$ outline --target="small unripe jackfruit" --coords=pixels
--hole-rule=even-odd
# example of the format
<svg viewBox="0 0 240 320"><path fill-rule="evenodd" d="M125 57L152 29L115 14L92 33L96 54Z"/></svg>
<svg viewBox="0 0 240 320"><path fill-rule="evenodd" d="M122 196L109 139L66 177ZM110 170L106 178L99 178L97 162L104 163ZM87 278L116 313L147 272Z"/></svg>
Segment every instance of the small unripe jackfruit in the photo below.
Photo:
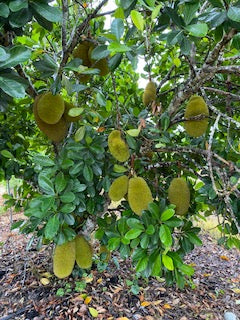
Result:
<svg viewBox="0 0 240 320"><path fill-rule="evenodd" d="M69 276L72 272L75 263L76 255L75 240L68 242L61 245L57 245L54 252L53 259L53 271L56 277L60 278L61 279Z"/></svg>
<svg viewBox="0 0 240 320"><path fill-rule="evenodd" d="M65 106L65 110L63 115L64 119L68 122L75 122L81 119L81 116L80 115L75 117L70 116L68 113L70 109L74 108L76 107L72 104L68 102L64 101Z"/></svg>
<svg viewBox="0 0 240 320"><path fill-rule="evenodd" d="M127 161L130 155L128 146L125 141L121 138L121 134L119 130L115 130L111 132L108 138L108 145L110 153L115 157L118 161L123 162Z"/></svg>
<svg viewBox="0 0 240 320"><path fill-rule="evenodd" d="M41 120L41 119L38 114L37 107L37 102L40 97L38 97L40 96L36 97L33 107L33 111L36 123L40 130L47 135L50 140L57 143L62 141L65 137L67 133L68 129L67 123L66 122L64 118L62 118L55 124L48 124Z"/></svg>
<svg viewBox="0 0 240 320"><path fill-rule="evenodd" d="M64 112L64 101L60 95L54 95L53 96L51 92L49 92L40 96L40 97L37 102L37 111L39 116L41 120L48 124L56 124L61 118Z"/></svg>
<svg viewBox="0 0 240 320"><path fill-rule="evenodd" d="M143 103L145 106L150 105L148 104L156 100L156 86L154 82L150 81L149 81L144 91L142 99Z"/></svg>
<svg viewBox="0 0 240 320"><path fill-rule="evenodd" d="M135 212L138 216L142 215L142 211L147 209L148 208L148 204L152 202L153 200L151 191L145 180L141 177L134 177L129 180L128 195L128 200L130 207L134 213Z"/></svg>
<svg viewBox="0 0 240 320"><path fill-rule="evenodd" d="M82 65L89 67L91 66L91 62L88 55L89 48L91 47L91 43L88 41L83 41L75 48L73 52L73 56L74 58L78 58L82 60Z"/></svg>
<svg viewBox="0 0 240 320"><path fill-rule="evenodd" d="M187 213L190 203L190 192L186 181L182 178L174 178L171 182L168 191L168 196L170 203L176 205L175 212L179 215L184 215Z"/></svg>
<svg viewBox="0 0 240 320"><path fill-rule="evenodd" d="M198 96L192 96L189 101L186 107L184 118L187 119L196 116L204 115L208 116L209 114L208 106L206 104L203 98ZM206 132L208 125L208 118L204 118L206 119L199 120L185 121L184 124L185 129L188 134L193 137L198 137L202 135Z"/></svg>
<svg viewBox="0 0 240 320"><path fill-rule="evenodd" d="M92 257L93 253L92 252L92 248L88 241L81 235L79 235L75 238L76 248L76 261L78 265L80 268L87 269L91 267L92 263Z"/></svg>
<svg viewBox="0 0 240 320"><path fill-rule="evenodd" d="M127 193L128 187L128 177L124 175L115 179L111 185L108 194L110 199L114 201L118 201L122 199Z"/></svg>

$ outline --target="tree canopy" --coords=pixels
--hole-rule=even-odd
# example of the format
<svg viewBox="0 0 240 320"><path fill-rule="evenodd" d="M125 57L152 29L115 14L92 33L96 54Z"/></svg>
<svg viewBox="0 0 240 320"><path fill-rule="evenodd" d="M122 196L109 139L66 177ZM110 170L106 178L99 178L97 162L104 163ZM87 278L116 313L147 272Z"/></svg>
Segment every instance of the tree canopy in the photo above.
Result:
<svg viewBox="0 0 240 320"><path fill-rule="evenodd" d="M179 287L184 287L185 276L192 276L193 268L183 262L184 255L202 242L198 236L200 229L193 225L193 221L205 219L213 213L217 215L222 236L219 242L230 248L234 246L240 248L239 234L240 230L240 156L239 134L240 130L239 88L240 62L240 1L218 0L184 0L170 1L148 0L116 0L116 9L106 12L105 5L111 1L49 0L9 0L0 2L0 164L0 180L8 180L13 176L24 179L16 197L6 195L6 205L24 209L25 219L14 224L12 228L20 228L21 232L34 234L31 240L38 239L38 246L54 242L58 247L73 240L80 234L87 237L94 231L96 239L109 250L118 250L123 259L131 256L137 272L145 277L164 275L169 284L176 282ZM110 201L108 193L115 180L123 175L127 176L127 184L115 199L123 200L114 204ZM46 114L46 119L41 115L45 112L52 112L55 107L60 113L56 121ZM146 90L139 89L138 82L140 78L146 79ZM106 253L99 262L99 268L105 268L106 264ZM143 73L139 74L138 66L144 60ZM186 208L182 212L179 208L184 200ZM181 181L173 188L173 181ZM122 184L116 188L118 195ZM111 21L109 29L105 21Z"/></svg>

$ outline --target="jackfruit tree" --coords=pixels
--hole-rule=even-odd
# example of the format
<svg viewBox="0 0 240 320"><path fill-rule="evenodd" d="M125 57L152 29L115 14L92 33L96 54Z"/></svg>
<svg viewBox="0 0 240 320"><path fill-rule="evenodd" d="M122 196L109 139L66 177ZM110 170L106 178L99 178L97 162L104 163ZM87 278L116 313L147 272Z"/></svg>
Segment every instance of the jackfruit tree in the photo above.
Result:
<svg viewBox="0 0 240 320"><path fill-rule="evenodd" d="M53 272L59 279L67 277L73 272L80 275L83 269L90 269L95 263L103 270L114 255L114 251L119 251L121 259L131 259L137 275L145 277L156 276L164 277L169 285L176 283L182 289L195 270L184 262L184 256L202 242L199 236L201 221L214 214L217 218L216 228L222 233L218 245L240 248L239 234L240 230L240 94L240 7L238 1L206 1L114 0L90 1L60 0L54 1L44 0L0 1L0 181L8 181L14 176L22 181L12 194L6 195L6 206L24 210L25 219L14 223L12 227L32 236L29 246L34 243L37 247L54 245L53 258Z"/></svg>

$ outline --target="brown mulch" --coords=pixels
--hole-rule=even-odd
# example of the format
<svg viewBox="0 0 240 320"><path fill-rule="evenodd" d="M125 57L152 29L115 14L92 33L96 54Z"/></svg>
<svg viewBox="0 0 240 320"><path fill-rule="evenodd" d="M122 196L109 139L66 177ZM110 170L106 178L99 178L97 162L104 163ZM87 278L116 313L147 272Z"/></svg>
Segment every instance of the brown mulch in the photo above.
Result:
<svg viewBox="0 0 240 320"><path fill-rule="evenodd" d="M55 320L76 319L89 320L94 318L90 313L93 307L98 313L96 319L113 320L117 319L122 320L132 319L137 320L145 319L150 320L158 319L163 320L190 320L195 319L222 320L225 311L232 311L240 318L240 253L236 250L226 250L218 245L207 235L202 236L203 246L197 248L185 258L187 263L192 263L196 271L189 285L182 291L172 287L167 287L163 281L152 278L147 281L139 279L140 292L136 295L131 292L128 280L134 280L134 273L130 261L119 261L119 268L111 261L107 269L103 272L99 272L96 268L82 278L77 277L60 280L56 279L52 274L51 248L44 247L39 253L33 248L27 251L25 246L30 238L7 230L7 217L1 216L0 221L0 235L8 233L4 239L4 243L0 249L0 320L16 319ZM65 294L61 297L56 294L60 288ZM44 285L40 282L44 279L49 279L49 284Z"/></svg>

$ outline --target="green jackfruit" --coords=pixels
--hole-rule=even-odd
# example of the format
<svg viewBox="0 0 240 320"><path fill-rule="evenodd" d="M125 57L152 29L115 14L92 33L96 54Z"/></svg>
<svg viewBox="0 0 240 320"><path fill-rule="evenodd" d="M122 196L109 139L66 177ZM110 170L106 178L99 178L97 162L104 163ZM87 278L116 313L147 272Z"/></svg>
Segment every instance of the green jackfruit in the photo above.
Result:
<svg viewBox="0 0 240 320"><path fill-rule="evenodd" d="M208 106L206 104L203 98L198 96L192 96L189 101L186 107L184 118L187 119L195 116L204 115L208 116L209 114ZM208 118L206 118L201 120L185 121L184 124L185 129L188 134L193 137L198 137L202 135L206 132L208 125Z"/></svg>
<svg viewBox="0 0 240 320"><path fill-rule="evenodd" d="M152 102L156 100L156 86L154 82L150 81L149 81L144 91L142 99L144 105L146 106L150 104Z"/></svg>
<svg viewBox="0 0 240 320"><path fill-rule="evenodd" d="M123 162L127 161L130 155L128 146L125 141L121 138L121 134L119 130L115 130L111 132L108 138L108 145L110 153L115 157L118 161Z"/></svg>
<svg viewBox="0 0 240 320"><path fill-rule="evenodd" d="M82 235L78 235L75 239L76 247L76 261L79 267L85 269L87 269L91 267L92 263L92 258L93 254L91 245L89 243Z"/></svg>
<svg viewBox="0 0 240 320"><path fill-rule="evenodd" d="M73 52L73 56L74 58L78 58L82 60L82 65L89 67L91 66L91 62L88 55L89 48L92 46L91 42L87 41L83 41L75 48Z"/></svg>
<svg viewBox="0 0 240 320"><path fill-rule="evenodd" d="M55 124L48 124L41 120L41 119L38 114L37 107L37 102L40 97L39 95L35 100L33 107L33 111L36 123L40 130L47 135L50 140L57 143L62 141L65 137L68 131L68 127L66 122L64 118L62 118Z"/></svg>
<svg viewBox="0 0 240 320"><path fill-rule="evenodd" d="M92 52L95 47L93 45L90 49L89 47L88 56L91 62L91 68L96 68L100 70L99 76L104 76L108 74L110 70L109 71L108 62L106 58L104 58L99 60L95 60L91 58L91 56Z"/></svg>
<svg viewBox="0 0 240 320"><path fill-rule="evenodd" d="M170 203L176 205L175 212L179 215L184 215L187 213L190 203L190 192L186 181L182 178L174 178L171 182L168 191L168 196Z"/></svg>
<svg viewBox="0 0 240 320"><path fill-rule="evenodd" d="M68 122L75 122L81 119L81 116L80 115L75 117L73 117L69 115L68 114L69 110L73 108L74 108L76 107L72 104L65 101L64 102L65 106L65 110L63 115L64 119Z"/></svg>
<svg viewBox="0 0 240 320"><path fill-rule="evenodd" d="M57 245L54 252L53 259L53 271L56 277L60 278L61 279L67 277L71 274L74 267L76 256L75 240L68 242L61 245Z"/></svg>
<svg viewBox="0 0 240 320"><path fill-rule="evenodd" d="M110 199L114 201L118 201L122 199L127 193L128 187L128 177L124 175L115 179L111 185L108 194Z"/></svg>
<svg viewBox="0 0 240 320"><path fill-rule="evenodd" d="M111 253L107 248L105 245L101 245L99 251L100 256L102 253L106 254L106 256L104 260L106 262L108 262L109 261L111 257Z"/></svg>
<svg viewBox="0 0 240 320"><path fill-rule="evenodd" d="M51 92L49 92L40 96L40 97L37 101L37 111L39 116L41 120L48 124L56 124L61 118L64 112L65 107L64 105L64 101L60 95L54 95L53 96Z"/></svg>
<svg viewBox="0 0 240 320"><path fill-rule="evenodd" d="M135 212L138 216L142 215L142 211L147 209L148 208L148 204L152 202L153 200L151 191L145 180L141 177L134 177L129 180L128 195L128 200L130 207L134 213Z"/></svg>

